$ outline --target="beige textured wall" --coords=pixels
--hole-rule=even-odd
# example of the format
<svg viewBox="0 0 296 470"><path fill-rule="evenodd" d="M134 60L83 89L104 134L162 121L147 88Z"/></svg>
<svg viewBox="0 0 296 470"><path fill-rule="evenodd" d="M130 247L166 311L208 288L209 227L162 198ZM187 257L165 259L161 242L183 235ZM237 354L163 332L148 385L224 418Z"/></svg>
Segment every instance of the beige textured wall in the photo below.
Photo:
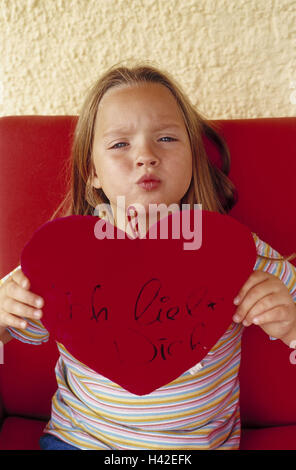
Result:
<svg viewBox="0 0 296 470"><path fill-rule="evenodd" d="M0 115L45 114L78 114L87 88L99 74L115 63L128 59L150 60L156 65L171 72L187 92L191 99L208 118L242 118L282 116L294 116L296 108L296 0L0 0Z"/></svg>

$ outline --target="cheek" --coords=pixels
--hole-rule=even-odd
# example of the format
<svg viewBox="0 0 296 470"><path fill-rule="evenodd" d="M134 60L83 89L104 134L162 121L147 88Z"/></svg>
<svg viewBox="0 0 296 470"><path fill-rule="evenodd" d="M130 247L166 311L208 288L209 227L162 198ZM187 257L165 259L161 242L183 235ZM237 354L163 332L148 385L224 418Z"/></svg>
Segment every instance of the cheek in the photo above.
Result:
<svg viewBox="0 0 296 470"><path fill-rule="evenodd" d="M102 183L103 189L105 186L105 192L113 196L120 194L124 195L128 191L129 183L130 170L126 162L115 162L109 161L107 165L102 165L101 169L102 171Z"/></svg>
<svg viewBox="0 0 296 470"><path fill-rule="evenodd" d="M96 169L100 175L102 180L102 181L115 183L117 181L116 180L115 176L122 175L126 172L127 174L128 169L126 163L122 160L121 160L109 158L108 160L106 159L97 162Z"/></svg>
<svg viewBox="0 0 296 470"><path fill-rule="evenodd" d="M189 178L191 179L192 175L193 168L192 157L191 153L189 153L180 157L181 167L183 167L179 170L183 172L184 177Z"/></svg>
<svg viewBox="0 0 296 470"><path fill-rule="evenodd" d="M183 178L185 190L186 192L191 182L193 174L193 167L192 158L191 154L185 159L184 160L183 174Z"/></svg>

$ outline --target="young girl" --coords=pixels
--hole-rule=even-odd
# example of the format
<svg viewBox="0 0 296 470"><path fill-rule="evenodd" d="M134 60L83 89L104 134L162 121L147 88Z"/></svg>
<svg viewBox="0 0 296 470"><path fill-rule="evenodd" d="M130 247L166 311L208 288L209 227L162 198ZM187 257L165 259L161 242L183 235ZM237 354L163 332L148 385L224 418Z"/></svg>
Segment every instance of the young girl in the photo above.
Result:
<svg viewBox="0 0 296 470"><path fill-rule="evenodd" d="M238 449L240 441L239 385L240 348L243 325L258 324L268 335L280 339L288 345L296 338L296 272L294 267L254 234L258 256L253 272L234 300L238 307L231 325L207 355L199 364L170 383L145 396L133 395L78 361L58 342L60 357L56 366L58 389L52 400L52 415L41 439L42 449ZM125 207L139 202L146 208L146 220L139 220L139 225L150 229L148 204L191 204L200 203L205 210L227 213L235 203L235 189L227 176L229 169L229 157L226 145L219 136L196 111L173 80L152 67L139 66L132 68L119 67L109 70L93 87L84 104L76 129L72 155L72 181L69 193L54 215L92 215L99 204L105 203L110 205L114 222L123 230L129 231L129 220L122 207L117 205L117 196L125 196ZM13 337L36 344L47 341L49 334L41 323L43 299L29 291L30 283L19 268L2 282L0 290L0 322L3 342ZM219 169L209 162L202 139L205 134L220 148L223 169ZM99 217L111 217L107 212Z"/></svg>

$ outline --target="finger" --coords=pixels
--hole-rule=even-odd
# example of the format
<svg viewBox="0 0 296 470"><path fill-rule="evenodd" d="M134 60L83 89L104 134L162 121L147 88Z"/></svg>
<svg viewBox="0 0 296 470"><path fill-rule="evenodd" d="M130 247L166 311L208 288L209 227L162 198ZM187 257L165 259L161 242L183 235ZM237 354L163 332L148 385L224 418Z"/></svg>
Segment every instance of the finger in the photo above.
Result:
<svg viewBox="0 0 296 470"><path fill-rule="evenodd" d="M264 325L270 323L279 323L283 325L284 326L288 325L290 322L289 320L286 320L286 315L285 308L288 307L284 305L280 305L276 307L265 312L258 316L254 317L252 322L257 325Z"/></svg>
<svg viewBox="0 0 296 470"><path fill-rule="evenodd" d="M278 295L280 291L281 285L277 282L271 282L270 279L268 283L266 278L264 281L260 282L249 289L249 290L245 295L237 309L232 319L236 322L240 322L244 320L247 316L251 309L254 308L257 303L263 301L264 297L269 297L269 298L264 301L268 308L272 308L279 302ZM270 298L269 296L277 293L277 296ZM259 305L257 308L261 308Z"/></svg>
<svg viewBox="0 0 296 470"><path fill-rule="evenodd" d="M29 289L30 285L30 281L29 280L24 274L21 269L16 270L11 276L11 279L15 281L18 285L26 289Z"/></svg>
<svg viewBox="0 0 296 470"><path fill-rule="evenodd" d="M13 315L16 317L24 317L21 319L25 320L27 318L36 319L40 319L42 316L42 310L37 310L22 303L14 300L8 297L4 299L1 311L5 314ZM0 321L3 325L4 323L2 316L0 316Z"/></svg>
<svg viewBox="0 0 296 470"><path fill-rule="evenodd" d="M268 279L275 278L275 276L274 276L269 273L268 273L261 271L254 271L249 277L238 293L234 300L235 305L239 305L249 290L256 285L267 280Z"/></svg>
<svg viewBox="0 0 296 470"><path fill-rule="evenodd" d="M24 319L20 318L17 317L3 310L0 313L0 324L1 326L5 326L5 328L10 327L16 328L19 329L24 329L27 327L27 323Z"/></svg>
<svg viewBox="0 0 296 470"><path fill-rule="evenodd" d="M44 304L44 302L43 298L25 289L12 280L12 281L6 284L5 291L7 296L24 304L26 304L33 307L42 308Z"/></svg>
<svg viewBox="0 0 296 470"><path fill-rule="evenodd" d="M266 312L270 311L275 308L280 306L284 306L289 308L289 303L288 305L286 296L274 295L274 293L264 297L257 302L248 312L246 316L244 317L243 322L244 326L248 326L253 323L255 318L259 317Z"/></svg>
<svg viewBox="0 0 296 470"><path fill-rule="evenodd" d="M254 319L263 313L268 311L280 305L287 305L287 299L284 295L276 294L273 292L264 297L259 299L248 311L246 315L242 318L244 326L247 326L252 323Z"/></svg>

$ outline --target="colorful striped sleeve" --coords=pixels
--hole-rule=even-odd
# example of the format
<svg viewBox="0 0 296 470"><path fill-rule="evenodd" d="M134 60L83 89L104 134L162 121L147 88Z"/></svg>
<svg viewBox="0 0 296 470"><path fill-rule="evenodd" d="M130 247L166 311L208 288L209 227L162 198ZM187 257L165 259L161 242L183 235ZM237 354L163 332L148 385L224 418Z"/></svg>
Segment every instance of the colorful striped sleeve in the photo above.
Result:
<svg viewBox="0 0 296 470"><path fill-rule="evenodd" d="M296 301L296 269L293 264L288 261L283 260L281 261L277 261L278 258L283 258L283 256L269 245L265 242L260 239L257 235L253 233L253 237L255 242L257 251L257 255L265 256L265 257L274 258L274 261L263 258L258 256L253 270L261 270L272 274L277 277L285 284L289 291L295 303Z"/></svg>
<svg viewBox="0 0 296 470"><path fill-rule="evenodd" d="M48 341L49 337L49 332L45 329L40 320L26 319L27 325L26 330L21 330L16 328L10 327L7 328L12 337L22 342L37 345L41 344Z"/></svg>
<svg viewBox="0 0 296 470"><path fill-rule="evenodd" d="M11 327L8 327L7 330L11 335L12 337L17 339L23 342L38 345L48 341L49 337L49 334L42 324L40 320L35 320L26 318L27 326L25 330L23 330ZM7 279L13 275L13 273L22 268L19 264L13 271L12 271L4 277L5 278L0 279L0 287Z"/></svg>

